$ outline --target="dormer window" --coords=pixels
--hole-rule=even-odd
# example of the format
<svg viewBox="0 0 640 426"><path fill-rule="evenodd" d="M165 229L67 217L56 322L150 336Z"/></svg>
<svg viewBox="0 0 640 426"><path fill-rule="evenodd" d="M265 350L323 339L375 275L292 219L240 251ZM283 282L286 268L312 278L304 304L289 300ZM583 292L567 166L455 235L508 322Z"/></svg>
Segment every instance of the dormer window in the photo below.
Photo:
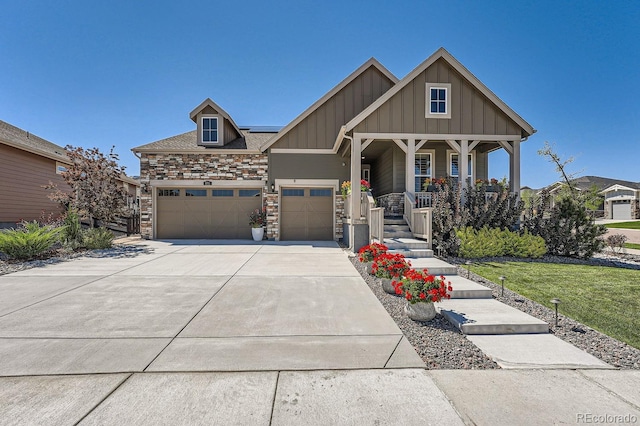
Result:
<svg viewBox="0 0 640 426"><path fill-rule="evenodd" d="M218 117L202 117L202 143L207 144L207 143L216 144L219 142L218 131Z"/></svg>
<svg viewBox="0 0 640 426"><path fill-rule="evenodd" d="M426 83L426 93L425 118L444 118L446 119L451 118L451 83Z"/></svg>

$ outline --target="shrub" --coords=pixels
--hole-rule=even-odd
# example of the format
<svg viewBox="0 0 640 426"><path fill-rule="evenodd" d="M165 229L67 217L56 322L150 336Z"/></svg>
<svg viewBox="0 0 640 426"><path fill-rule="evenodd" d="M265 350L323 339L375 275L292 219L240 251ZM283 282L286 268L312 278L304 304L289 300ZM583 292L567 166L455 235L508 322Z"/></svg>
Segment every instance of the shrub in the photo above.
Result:
<svg viewBox="0 0 640 426"><path fill-rule="evenodd" d="M13 259L29 259L40 255L50 250L58 242L65 227L59 227L41 226L35 221L31 222L24 222L16 229L12 229L0 231L0 251Z"/></svg>
<svg viewBox="0 0 640 426"><path fill-rule="evenodd" d="M381 254L388 252L388 247L383 244L374 242L366 246L364 246L358 251L359 255L359 262L372 262L375 258Z"/></svg>
<svg viewBox="0 0 640 426"><path fill-rule="evenodd" d="M573 198L563 198L557 201L554 207L549 207L547 195L543 195L537 202L533 203L526 213L522 224L524 229L528 230L531 234L540 236L544 239L548 253L559 256L589 258L595 253L601 251L605 243L600 237L606 233L606 227L602 225L597 225L593 223L582 202Z"/></svg>
<svg viewBox="0 0 640 426"><path fill-rule="evenodd" d="M466 258L477 258L488 257L509 256L525 258L538 258L545 254L546 250L544 239L538 236L534 236L527 232L526 230L521 234L507 230L502 230L495 228L484 228L478 230L468 227L457 231L457 236L460 241L459 256Z"/></svg>
<svg viewBox="0 0 640 426"><path fill-rule="evenodd" d="M91 228L83 232L83 242L85 247L89 249L106 249L112 247L114 237L113 233L104 227L98 228Z"/></svg>
<svg viewBox="0 0 640 426"><path fill-rule="evenodd" d="M410 268L410 264L402 254L394 253L382 253L373 260L372 271L375 276L381 278L398 278L404 275Z"/></svg>
<svg viewBox="0 0 640 426"><path fill-rule="evenodd" d="M611 249L611 250L617 253L621 253L628 238L622 234L614 234L609 236L605 239L607 244Z"/></svg>
<svg viewBox="0 0 640 426"><path fill-rule="evenodd" d="M460 241L457 236L456 230L468 227L478 230L484 227L504 229L510 229L516 227L524 206L523 201L519 200L517 195L509 193L507 184L490 182L490 185L480 184L464 189L449 179L437 180L433 203L433 237L436 247L440 248L448 255L457 255L460 245ZM492 192L487 191L491 187Z"/></svg>
<svg viewBox="0 0 640 426"><path fill-rule="evenodd" d="M74 250L83 247L83 234L81 225L78 214L73 208L69 207L64 217L63 223L65 228L62 234L62 242L64 246L72 250Z"/></svg>

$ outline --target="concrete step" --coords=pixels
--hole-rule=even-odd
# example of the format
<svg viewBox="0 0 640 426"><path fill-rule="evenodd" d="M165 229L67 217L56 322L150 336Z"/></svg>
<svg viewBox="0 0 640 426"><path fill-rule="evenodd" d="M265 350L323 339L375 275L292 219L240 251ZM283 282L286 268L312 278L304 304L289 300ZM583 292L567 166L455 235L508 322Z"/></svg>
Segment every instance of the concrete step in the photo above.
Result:
<svg viewBox="0 0 640 426"><path fill-rule="evenodd" d="M392 232L386 231L384 233L384 238L387 239L408 238L413 238L413 234L409 231L396 231Z"/></svg>
<svg viewBox="0 0 640 426"><path fill-rule="evenodd" d="M493 299L450 299L436 304L436 309L450 322L458 328L463 334L472 335L532 334L549 333L549 324L512 307L506 305Z"/></svg>
<svg viewBox="0 0 640 426"><path fill-rule="evenodd" d="M612 369L615 368L551 334L511 334L509 335L481 335L469 336L467 338L504 369Z"/></svg>
<svg viewBox="0 0 640 426"><path fill-rule="evenodd" d="M450 281L453 289L451 296L452 299L492 299L492 290L482 285L460 276L454 275L455 276L449 275L450 276L445 276L446 280Z"/></svg>
<svg viewBox="0 0 640 426"><path fill-rule="evenodd" d="M398 253L403 255L407 258L429 258L433 257L433 251L430 249L390 249L389 252L392 253Z"/></svg>
<svg viewBox="0 0 640 426"><path fill-rule="evenodd" d="M384 218L384 225L407 225L406 221L401 217L397 217L399 218Z"/></svg>
<svg viewBox="0 0 640 426"><path fill-rule="evenodd" d="M434 275L438 276L442 275L449 276L456 276L456 268L448 263L436 258L432 257L428 257L426 258L408 258L411 264L413 269L420 270L427 269L428 273Z"/></svg>
<svg viewBox="0 0 640 426"><path fill-rule="evenodd" d="M428 243L422 240L418 240L413 238L384 238L384 244L390 249L428 249L429 247Z"/></svg>

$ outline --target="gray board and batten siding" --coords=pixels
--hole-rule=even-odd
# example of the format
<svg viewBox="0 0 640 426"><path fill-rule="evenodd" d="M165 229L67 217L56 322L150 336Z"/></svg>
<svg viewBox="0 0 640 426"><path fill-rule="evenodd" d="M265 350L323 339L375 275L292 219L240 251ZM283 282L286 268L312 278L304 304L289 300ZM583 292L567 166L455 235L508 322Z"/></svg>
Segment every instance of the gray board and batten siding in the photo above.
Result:
<svg viewBox="0 0 640 426"><path fill-rule="evenodd" d="M521 134L521 127L503 112L443 59L441 57L379 107L355 127L354 132L363 133L406 133L429 134L469 134L508 135ZM425 118L426 83L451 83L451 119L443 119Z"/></svg>
<svg viewBox="0 0 640 426"><path fill-rule="evenodd" d="M278 141L270 148L287 149L332 149L340 128L391 88L394 83L374 66L370 66L301 121L287 132L280 136Z"/></svg>

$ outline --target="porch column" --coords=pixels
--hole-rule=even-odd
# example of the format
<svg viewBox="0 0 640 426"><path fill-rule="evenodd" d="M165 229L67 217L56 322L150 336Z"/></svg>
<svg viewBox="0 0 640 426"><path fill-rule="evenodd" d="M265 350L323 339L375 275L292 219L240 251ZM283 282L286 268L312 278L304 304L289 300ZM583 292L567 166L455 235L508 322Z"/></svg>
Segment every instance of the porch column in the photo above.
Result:
<svg viewBox="0 0 640 426"><path fill-rule="evenodd" d="M462 187L464 189L468 187L468 168L469 140L460 140L460 145L459 162L458 166L459 168L458 173L459 183Z"/></svg>
<svg viewBox="0 0 640 426"><path fill-rule="evenodd" d="M362 139L354 134L351 146L351 220L360 219L361 205L361 191L360 187L361 175L361 153L362 155L361 145Z"/></svg>
<svg viewBox="0 0 640 426"><path fill-rule="evenodd" d="M511 182L510 180L512 192L519 194L520 192L520 143L519 139L512 142L513 152L511 156L511 168L510 172Z"/></svg>
<svg viewBox="0 0 640 426"><path fill-rule="evenodd" d="M415 139L408 139L407 142L406 165L406 175L405 190L413 195L416 191L415 184L415 159L416 143Z"/></svg>

